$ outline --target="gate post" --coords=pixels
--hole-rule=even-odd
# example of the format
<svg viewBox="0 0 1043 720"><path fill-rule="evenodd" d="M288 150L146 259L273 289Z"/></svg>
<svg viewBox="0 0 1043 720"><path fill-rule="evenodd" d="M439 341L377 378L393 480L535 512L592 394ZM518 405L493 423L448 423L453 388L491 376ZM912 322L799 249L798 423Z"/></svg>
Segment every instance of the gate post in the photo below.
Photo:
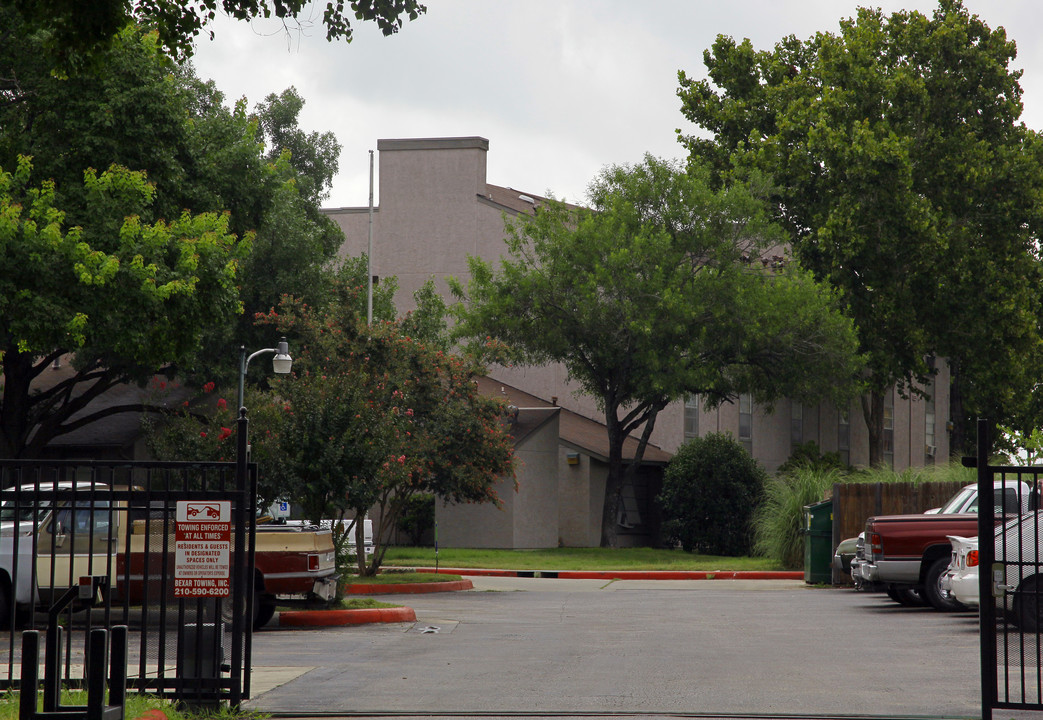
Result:
<svg viewBox="0 0 1043 720"><path fill-rule="evenodd" d="M246 409L240 402L239 415L237 422L237 448L235 478L236 488L239 499L234 515L234 566L233 586L228 600L234 603L233 607L246 607L247 613L236 613L232 621L231 650L231 665L233 678L237 679L228 699L233 710L238 708L244 696L248 697L250 667L245 668L245 677L238 677L245 657L249 663L252 641L253 579L252 575L253 559L246 551L247 543L253 544L252 532L254 517L248 517L255 504L253 497L248 498L255 490L249 479L249 422ZM251 537L247 538L247 523L251 529Z"/></svg>
<svg viewBox="0 0 1043 720"><path fill-rule="evenodd" d="M983 419L977 419L977 455L976 460L979 503L978 501L979 604L980 660L982 704L982 720L992 720L992 712L998 698L996 671L997 665L996 632L996 605L992 590L993 568L995 561L995 522L994 517L995 509L993 475L989 462L990 444L988 436L989 423Z"/></svg>

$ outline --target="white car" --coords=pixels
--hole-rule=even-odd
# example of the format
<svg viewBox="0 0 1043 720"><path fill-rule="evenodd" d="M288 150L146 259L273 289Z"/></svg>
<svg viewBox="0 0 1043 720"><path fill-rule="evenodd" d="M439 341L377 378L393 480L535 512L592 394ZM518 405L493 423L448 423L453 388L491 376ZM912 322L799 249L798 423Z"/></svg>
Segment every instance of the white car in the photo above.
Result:
<svg viewBox="0 0 1043 720"><path fill-rule="evenodd" d="M994 587L1002 591L1002 597L998 602L999 606L1011 614L1014 621L1023 632L1036 633L1043 627L1043 603L1039 602L1043 594L1043 554L1040 550L1043 545L1043 511L1036 511L1014 518L997 529L995 537L995 560L1006 568L1002 584L993 580Z"/></svg>
<svg viewBox="0 0 1043 720"><path fill-rule="evenodd" d="M948 536L952 546L952 554L949 568L939 581L940 590L965 605L975 607L979 605L979 571L978 538L968 538L957 536Z"/></svg>

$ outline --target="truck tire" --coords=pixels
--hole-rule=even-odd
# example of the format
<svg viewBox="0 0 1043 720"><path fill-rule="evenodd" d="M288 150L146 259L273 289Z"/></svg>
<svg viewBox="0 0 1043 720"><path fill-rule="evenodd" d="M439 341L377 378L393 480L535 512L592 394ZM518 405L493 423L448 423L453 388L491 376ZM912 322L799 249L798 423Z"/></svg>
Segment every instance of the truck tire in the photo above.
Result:
<svg viewBox="0 0 1043 720"><path fill-rule="evenodd" d="M252 629L256 630L266 625L273 617L275 613L277 605L275 597L271 595L259 594L254 599L255 615Z"/></svg>
<svg viewBox="0 0 1043 720"><path fill-rule="evenodd" d="M945 612L952 612L966 610L965 606L950 595L943 592L940 586L940 580L949 567L950 557L940 557L931 562L925 577L924 588L924 595L929 604L937 610Z"/></svg>
<svg viewBox="0 0 1043 720"><path fill-rule="evenodd" d="M0 581L0 629L10 629L11 613L11 592L10 585L6 582Z"/></svg>
<svg viewBox="0 0 1043 720"><path fill-rule="evenodd" d="M1043 624L1041 614L1040 593L1043 593L1043 586L1039 574L1025 579L1019 585L1015 595L1014 614L1016 624L1021 631L1027 633L1037 633Z"/></svg>
<svg viewBox="0 0 1043 720"><path fill-rule="evenodd" d="M926 603L922 594L914 588L889 584L886 590L888 596L896 602L904 606L911 607L923 607Z"/></svg>

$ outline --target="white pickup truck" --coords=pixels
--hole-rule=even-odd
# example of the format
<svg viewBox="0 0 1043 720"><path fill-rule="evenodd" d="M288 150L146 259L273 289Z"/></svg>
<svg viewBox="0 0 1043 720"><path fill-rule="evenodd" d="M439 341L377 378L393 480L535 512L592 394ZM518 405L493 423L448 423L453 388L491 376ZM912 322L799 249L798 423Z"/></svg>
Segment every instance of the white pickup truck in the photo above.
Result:
<svg viewBox="0 0 1043 720"><path fill-rule="evenodd" d="M0 623L10 617L11 603L24 610L47 605L86 576L107 578L107 590L115 599L137 604L157 594L157 587L173 588L173 523L147 519L147 515L170 513L168 509L128 510L126 501L114 499L107 486L78 484L75 489L84 491L82 496L52 508L53 490L73 491L72 483L62 483L37 490L23 485L17 492L7 491L0 505ZM256 525L253 627L261 627L273 617L277 602L328 601L334 598L336 587L335 557L331 530L310 526L292 527L260 523Z"/></svg>

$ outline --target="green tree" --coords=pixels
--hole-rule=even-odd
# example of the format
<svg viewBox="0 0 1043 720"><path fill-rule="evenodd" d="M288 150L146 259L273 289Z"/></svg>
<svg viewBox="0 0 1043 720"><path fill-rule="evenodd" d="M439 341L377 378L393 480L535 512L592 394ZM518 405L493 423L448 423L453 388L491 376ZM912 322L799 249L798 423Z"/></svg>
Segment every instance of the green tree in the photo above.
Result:
<svg viewBox="0 0 1043 720"><path fill-rule="evenodd" d="M219 11L238 20L276 17L289 29L296 27L303 31L310 26L308 3L304 0L197 0L193 1L137 0L132 3L121 0L97 0L90 2L75 0L6 0L5 4L15 9L34 31L43 31L46 36L49 50L67 66L82 64L96 52L107 47L113 36L130 24L140 23L157 29L163 46L175 56L186 57L192 54L194 40L214 19ZM328 0L323 12L322 23L326 28L327 40L341 39L350 43L353 33L351 19L375 22L384 35L391 35L401 29L404 18L415 20L427 8L415 0Z"/></svg>
<svg viewBox="0 0 1043 720"><path fill-rule="evenodd" d="M681 446L666 468L662 490L657 499L664 515L663 534L672 542L679 543L686 552L698 551L707 554L737 556L749 554L753 541L752 518L768 475L743 446L729 434L713 433L701 438L694 438Z"/></svg>
<svg viewBox="0 0 1043 720"><path fill-rule="evenodd" d="M514 474L513 444L502 421L503 409L499 402L479 395L473 379L482 366L445 350L444 332L434 320L442 303L430 286L416 292L417 311L393 321L394 282L382 282L374 298L376 323L365 324L365 257L349 261L326 306L314 307L289 297L261 323L299 339L293 349L294 371L292 378L273 380L270 392L253 389L248 393L252 456L259 466L259 493L262 504L281 498L297 503L311 521L353 517L356 547L364 547L362 520L375 506L379 512L374 534L376 552L368 563L363 553L356 554L359 574L374 574L380 568L388 539L400 518L411 511L414 497L430 492L449 502L499 502L492 485ZM220 394L215 402L206 395L200 404L184 406L172 421L146 426L150 449L162 459L227 459L234 442L233 410Z"/></svg>
<svg viewBox="0 0 1043 720"><path fill-rule="evenodd" d="M301 196L316 207L328 197L328 192L338 168L338 162L341 146L332 132L306 132L299 127L299 114L306 102L292 86L279 94L271 93L256 108L256 113L267 149L266 159L274 164L284 152L288 152L298 180L298 188Z"/></svg>
<svg viewBox="0 0 1043 720"><path fill-rule="evenodd" d="M687 394L700 394L713 406L748 391L765 404L782 395L808 399L850 388L857 368L854 330L835 307L835 298L793 264L767 269L758 261L779 235L767 219L763 203L746 184L733 183L715 192L710 189L708 171L694 164L687 172L649 156L640 166L607 168L590 187L591 210L550 202L508 224L507 255L498 271L482 259L470 258L470 281L453 283L455 294L464 300L457 308L460 334L484 341L488 337L500 340L532 363L562 362L573 380L595 398L608 426L609 456L601 544L614 546L616 517L626 473L636 473L660 410ZM626 464L621 453L625 437L641 432L634 462Z"/></svg>
<svg viewBox="0 0 1043 720"><path fill-rule="evenodd" d="M1022 107L1018 72L1009 68L1016 49L1002 29L992 30L955 0L942 0L931 18L910 10L885 16L878 10L860 8L855 18L843 21L837 34L819 33L804 42L789 36L765 52L722 36L703 55L710 79L697 81L680 72L682 114L712 135L681 137L693 156L711 163L722 182L735 167L769 172L778 187L772 202L802 264L840 292L858 327L861 351L868 357L867 391L861 405L869 429L871 466L882 461L884 393L893 386L908 395L931 377L933 356L947 357L952 373L953 452L969 447L965 419L977 415L1033 426L1028 403L1040 366L1040 270L1035 243L1040 231L1043 146L1038 135L1018 122Z"/></svg>
<svg viewBox="0 0 1043 720"><path fill-rule="evenodd" d="M31 162L22 157L13 173L0 169L0 362L3 368L3 394L0 403L0 457L39 457L44 446L53 439L106 416L148 409L140 404L110 406L100 411L86 411L88 404L118 384L147 381L155 372L166 373L195 355L205 326L223 322L241 312L236 286L236 270L249 246L227 232L227 216L185 214L173 222L142 223L133 210L148 207L154 191L141 174L115 166L100 175L88 170L84 182L84 225L66 228L62 210L55 205L54 183L30 184ZM56 359L71 353L76 373L65 381L44 390L34 390L31 383Z"/></svg>
<svg viewBox="0 0 1043 720"><path fill-rule="evenodd" d="M185 359L178 369L186 380L233 382L236 366L227 359L237 356L240 345L265 348L273 340L254 326L253 315L276 308L284 292L311 302L322 302L343 236L336 224L322 215L318 203L330 184L329 168L336 168L339 147L324 134L306 133L296 125L301 100L292 93L286 103L274 97L252 117L244 99L230 107L214 84L197 79L190 66L177 66L164 56L155 35L133 27L123 30L96 60L103 72L80 71L57 77L47 71L45 46L40 36L31 34L9 8L2 7L0 19L14 18L7 43L0 43L0 76L17 78L18 89L0 109L0 166L13 167L19 154L33 154L36 175L54 179L58 205L66 212L66 224L83 226L86 233L100 230L86 220L87 199L82 180L84 170L118 164L146 173L155 190L152 203L126 210L148 222L181 217L182 211L228 213L229 231L241 238L256 233L249 254L242 254L237 278L244 313L208 323L196 357ZM295 139L293 151L312 160L295 165L289 151L265 145L264 123ZM309 148L312 139L322 147Z"/></svg>
<svg viewBox="0 0 1043 720"><path fill-rule="evenodd" d="M285 403L286 413L271 452L276 459L268 469L269 479L295 501L303 503L312 521L327 517L342 518L347 510L355 514L356 547L364 547L362 519L376 506L380 514L374 530L375 552L368 565L364 553L357 553L359 574L374 574L379 569L389 536L417 493L434 493L447 502L499 502L492 488L497 481L514 475L513 444L504 424L501 402L479 395L473 378L484 369L475 362L405 332L409 319L367 325L357 312L357 305L332 304L316 310L287 299L270 322L302 339L293 379L276 382L274 391Z"/></svg>

